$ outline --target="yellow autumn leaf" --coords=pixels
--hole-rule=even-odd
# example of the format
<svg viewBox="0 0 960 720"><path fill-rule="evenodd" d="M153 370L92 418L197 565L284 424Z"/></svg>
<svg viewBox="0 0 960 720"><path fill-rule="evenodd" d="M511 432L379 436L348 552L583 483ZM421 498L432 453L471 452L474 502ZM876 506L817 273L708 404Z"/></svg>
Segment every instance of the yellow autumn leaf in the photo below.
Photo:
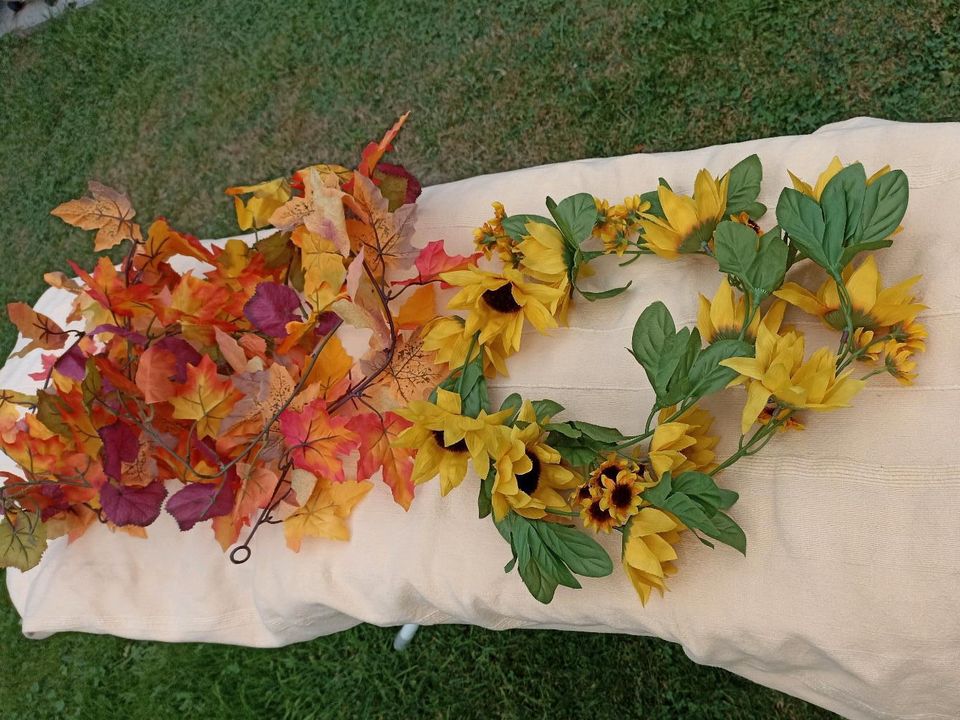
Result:
<svg viewBox="0 0 960 720"><path fill-rule="evenodd" d="M351 514L355 506L372 488L372 483L351 481L335 483L320 477L308 501L283 521L287 547L299 553L304 536L347 541L351 535L345 521Z"/></svg>
<svg viewBox="0 0 960 720"><path fill-rule="evenodd" d="M127 195L95 181L90 181L89 188L92 197L75 199L64 203L52 210L51 214L76 227L87 230L98 230L95 239L95 250L99 251L108 249L127 239L141 242L142 236L140 226L131 220L136 214Z"/></svg>

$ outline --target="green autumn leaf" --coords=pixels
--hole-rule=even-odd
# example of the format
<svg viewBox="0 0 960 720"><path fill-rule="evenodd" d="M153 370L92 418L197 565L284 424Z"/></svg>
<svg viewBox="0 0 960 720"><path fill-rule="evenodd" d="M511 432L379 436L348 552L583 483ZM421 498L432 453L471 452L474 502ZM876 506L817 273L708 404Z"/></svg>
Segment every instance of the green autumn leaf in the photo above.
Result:
<svg viewBox="0 0 960 720"><path fill-rule="evenodd" d="M12 512L0 521L0 567L13 567L23 571L29 570L38 564L47 546L46 526L40 521L39 514L23 510Z"/></svg>

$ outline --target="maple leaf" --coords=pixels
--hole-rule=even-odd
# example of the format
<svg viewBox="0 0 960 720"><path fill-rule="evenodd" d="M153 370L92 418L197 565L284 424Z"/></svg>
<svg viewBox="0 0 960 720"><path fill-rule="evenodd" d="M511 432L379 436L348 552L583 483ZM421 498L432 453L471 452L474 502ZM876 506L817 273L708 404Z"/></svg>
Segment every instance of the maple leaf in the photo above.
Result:
<svg viewBox="0 0 960 720"><path fill-rule="evenodd" d="M186 380L188 365L197 365L201 360L201 355L188 343L180 338L171 337L162 339L149 347L139 358L135 381L142 392L147 403L162 402L172 397Z"/></svg>
<svg viewBox="0 0 960 720"><path fill-rule="evenodd" d="M361 153L361 160L358 166L358 171L365 176L370 176L385 153L392 149L392 143L400 131L409 116L410 112L408 111L403 114L385 134L379 143L370 142Z"/></svg>
<svg viewBox="0 0 960 720"><path fill-rule="evenodd" d="M152 223L148 229L146 241L138 248L133 260L134 267L141 272L158 272L161 264L176 256L186 256L205 262L213 262L213 253L200 242L198 238L191 235L173 230L165 218L159 218Z"/></svg>
<svg viewBox="0 0 960 720"><path fill-rule="evenodd" d="M413 400L420 400L442 380L445 374L443 366L433 363L433 354L423 350L423 340L417 332L408 338L398 338L391 362L382 374L370 389L370 395L377 401L389 406L399 403L406 404ZM366 373L366 367L379 367L383 362L383 352L368 357L363 364Z"/></svg>
<svg viewBox="0 0 960 720"><path fill-rule="evenodd" d="M236 488L235 473L232 472L217 483L189 483L171 496L165 506L168 513L175 518L181 531L189 530L198 522L230 513L233 508Z"/></svg>
<svg viewBox="0 0 960 720"><path fill-rule="evenodd" d="M309 387L317 387L319 396L329 399L339 384L348 377L353 366L353 358L346 352L340 339L335 335L328 340L307 378L305 385Z"/></svg>
<svg viewBox="0 0 960 720"><path fill-rule="evenodd" d="M370 341L371 347L380 348L386 347L390 341L390 331L384 316L383 302L364 268L365 256L362 249L351 263L346 275L346 291L349 299L340 299L331 304L331 309L348 324L361 329L369 329L373 332Z"/></svg>
<svg viewBox="0 0 960 720"><path fill-rule="evenodd" d="M426 285L417 289L405 302L401 307L396 318L396 326L402 329L418 329L434 318L436 314L436 293L433 285Z"/></svg>
<svg viewBox="0 0 960 720"><path fill-rule="evenodd" d="M257 330L276 338L283 338L287 336L286 324L297 320L300 306L300 299L296 292L288 286L272 282L263 282L257 285L253 296L244 307L244 315Z"/></svg>
<svg viewBox="0 0 960 720"><path fill-rule="evenodd" d="M344 192L340 189L338 177L333 174L321 174L311 166L302 176L304 180L304 196L292 198L274 212L270 217L270 224L282 231L288 231L300 225L305 226L307 230L333 245L342 256L347 256L350 251L350 243L346 228L343 202Z"/></svg>
<svg viewBox="0 0 960 720"><path fill-rule="evenodd" d="M411 245L416 207L412 204L404 205L390 213L388 202L371 179L357 172L354 176L354 184L353 197L360 209L367 216L364 220L373 232L360 236L361 241L368 251L368 262L375 276L381 278L398 271L408 269L413 262L417 252Z"/></svg>
<svg viewBox="0 0 960 720"><path fill-rule="evenodd" d="M415 453L414 449L394 447L391 443L391 439L413 424L392 412L386 412L382 418L375 413L365 413L350 418L349 427L360 436L359 455L356 478L360 480L370 479L378 470L382 470L382 479L391 489L395 502L408 511L414 496L414 484L411 478Z"/></svg>
<svg viewBox="0 0 960 720"><path fill-rule="evenodd" d="M187 366L186 371L187 375L185 383L177 388L176 395L168 399L174 409L173 418L196 421L196 431L199 438L215 436L219 430L220 424L227 416L238 399L238 394L230 380L218 374L214 363L209 356L203 356L199 364Z"/></svg>
<svg viewBox="0 0 960 720"><path fill-rule="evenodd" d="M134 487L105 483L100 489L100 502L106 519L118 526L132 525L140 527L144 527L154 522L159 515L163 501L167 494L163 481L157 480L142 487Z"/></svg>
<svg viewBox="0 0 960 720"><path fill-rule="evenodd" d="M92 197L72 200L64 203L52 210L51 214L76 227L87 230L97 230L94 248L98 251L105 250L115 246L124 240L142 241L141 227L132 221L135 211L126 195L95 181L89 181L89 189Z"/></svg>
<svg viewBox="0 0 960 720"><path fill-rule="evenodd" d="M371 489L372 484L365 481L354 481L334 483L321 477L317 483L311 495L305 503L284 520L284 533L287 546L298 553L304 537L312 537L342 540L349 540L350 533L345 521L349 516L355 506Z"/></svg>
<svg viewBox="0 0 960 720"><path fill-rule="evenodd" d="M269 223L269 219L276 210L290 199L291 193L289 185L285 179L280 178L250 186L237 186L226 188L225 193L233 196L239 229L245 230L264 227ZM241 199L240 195L252 195L246 202Z"/></svg>
<svg viewBox="0 0 960 720"><path fill-rule="evenodd" d="M425 284L440 281L442 289L452 287L440 279L440 273L461 269L472 263L477 262L483 253L475 253L469 256L447 255L443 239L430 242L420 251L415 260L415 265L419 274L415 277L392 282L393 285Z"/></svg>
<svg viewBox="0 0 960 720"><path fill-rule="evenodd" d="M419 181L403 166L380 162L371 175L372 179L379 185L382 194L389 200L389 209L392 211L405 204L414 203L422 192L422 187Z"/></svg>
<svg viewBox="0 0 960 720"><path fill-rule="evenodd" d="M16 302L7 304L7 313L10 320L17 328L23 337L32 341L15 354L10 357L21 357L38 348L50 350L63 348L68 335L57 323L47 316L37 312L24 302Z"/></svg>
<svg viewBox="0 0 960 720"><path fill-rule="evenodd" d="M355 433L348 428L346 419L327 415L325 401L319 398L306 405L299 412L288 408L279 416L280 429L295 466L313 473L319 477L325 477L338 482L344 482L343 457L356 448L359 439Z"/></svg>
<svg viewBox="0 0 960 720"><path fill-rule="evenodd" d="M218 328L214 328L216 343L224 359L236 373L241 373L245 371L247 363L247 358L243 349L236 339L231 335Z"/></svg>
<svg viewBox="0 0 960 720"><path fill-rule="evenodd" d="M37 513L22 510L7 515L5 519L0 520L0 567L13 567L25 572L38 564L47 544L47 529Z"/></svg>

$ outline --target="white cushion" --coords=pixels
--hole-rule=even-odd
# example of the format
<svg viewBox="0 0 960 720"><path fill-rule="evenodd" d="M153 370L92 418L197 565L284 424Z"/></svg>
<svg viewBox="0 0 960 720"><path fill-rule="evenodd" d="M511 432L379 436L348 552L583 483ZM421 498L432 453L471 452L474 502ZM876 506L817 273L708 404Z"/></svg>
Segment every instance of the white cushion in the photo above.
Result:
<svg viewBox="0 0 960 720"><path fill-rule="evenodd" d="M908 173L911 204L894 247L879 254L881 271L892 283L923 272L924 319L931 336L916 385L905 389L886 378L873 381L849 409L809 417L806 432L780 435L758 456L742 460L719 477L742 496L732 513L748 535L748 555L702 547L689 532L680 545L680 573L670 581L671 592L642 607L618 566L611 577L586 581L580 592L562 588L548 607L530 597L517 575L502 573L510 552L489 520L477 520L475 477L441 501L436 482L421 487L409 513L394 505L386 488L379 484L353 514L351 542L306 541L299 555L285 549L280 526L262 527L247 565L233 566L204 527L182 534L165 514L141 541L96 526L73 545L54 541L40 566L27 573L7 571L9 591L31 638L69 629L167 641L209 641L269 647L304 640L358 624L467 623L493 628L545 628L652 635L679 642L694 661L721 667L854 718L954 718L960 716L960 470L956 457L960 378L960 296L958 289L960 209L960 124L909 124L859 119L825 127L810 136L773 138L689 151L578 161L474 178L425 189L420 201L417 243L444 237L451 252L468 252L473 229L490 216L490 201L503 200L509 212L543 212L543 199L585 191L614 200L653 188L661 175L678 191L689 192L699 167L719 173L756 151L765 165L762 201L772 208L790 170L813 179L835 153L845 161L863 160L868 173L887 163ZM649 257L622 269L608 262L593 281L604 287L632 278L632 290L614 300L591 304L578 300L567 327L542 337L528 331L520 354L510 359L510 377L494 380L493 400L515 391L533 399L549 396L567 406L569 416L638 432L653 396L642 371L624 349L637 315L648 303L662 298L680 323L694 324L697 293L713 294L721 276L706 258L688 258L672 263ZM732 389L710 404L728 443L734 437L744 394ZM28 390L34 385L25 374L40 367L36 355L9 362L0 373L0 387ZM36 308L56 318L66 314L64 294L50 290ZM810 346L837 341L799 313L793 320L810 334ZM609 538L608 549L618 558L617 538ZM775 223L772 209L760 224Z"/></svg>

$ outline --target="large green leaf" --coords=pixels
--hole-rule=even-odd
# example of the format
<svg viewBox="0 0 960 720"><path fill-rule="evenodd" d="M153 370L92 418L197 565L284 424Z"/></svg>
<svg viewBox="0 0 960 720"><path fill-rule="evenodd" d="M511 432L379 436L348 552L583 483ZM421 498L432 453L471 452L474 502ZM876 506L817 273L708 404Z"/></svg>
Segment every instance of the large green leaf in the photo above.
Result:
<svg viewBox="0 0 960 720"><path fill-rule="evenodd" d="M603 577L609 575L613 569L612 561L604 548L592 538L576 528L555 523L542 521L534 523L537 531L543 541L558 558L575 574L587 577Z"/></svg>
<svg viewBox="0 0 960 720"><path fill-rule="evenodd" d="M757 155L753 154L736 164L729 172L729 178L726 215L738 214L746 211L751 218L755 219L765 214L766 208L763 204L756 202L761 186L763 173L761 161Z"/></svg>
<svg viewBox="0 0 960 720"><path fill-rule="evenodd" d="M748 288L756 304L782 285L787 265L788 248L780 236L779 228L775 227L759 238L751 228L740 223L725 221L718 225L715 236L715 250L720 270L740 279L744 286Z"/></svg>
<svg viewBox="0 0 960 720"><path fill-rule="evenodd" d="M734 357L748 357L754 354L754 346L747 342L735 339L722 339L716 341L699 353L689 372L689 382L691 386L690 395L699 398L720 391L736 378L737 372L719 364L721 361Z"/></svg>
<svg viewBox="0 0 960 720"><path fill-rule="evenodd" d="M794 244L808 257L823 268L830 268L831 266L823 246L825 225L821 208L813 199L792 188L785 188L780 195L776 211L778 224L789 236Z"/></svg>
<svg viewBox="0 0 960 720"><path fill-rule="evenodd" d="M894 170L885 174L866 187L860 222L860 230L857 240L858 246L885 241L896 229L900 224L906 211L909 198L909 189L906 175L900 170Z"/></svg>
<svg viewBox="0 0 960 720"><path fill-rule="evenodd" d="M825 224L823 242L824 251L828 261L834 267L838 267L845 247L857 236L864 199L866 184L866 178L863 166L859 163L854 163L837 173L826 185L821 195L820 204Z"/></svg>
<svg viewBox="0 0 960 720"><path fill-rule="evenodd" d="M577 247L592 234L598 216L595 202L593 196L587 193L579 193L555 203L551 198L547 198L547 206L558 227L570 245Z"/></svg>

